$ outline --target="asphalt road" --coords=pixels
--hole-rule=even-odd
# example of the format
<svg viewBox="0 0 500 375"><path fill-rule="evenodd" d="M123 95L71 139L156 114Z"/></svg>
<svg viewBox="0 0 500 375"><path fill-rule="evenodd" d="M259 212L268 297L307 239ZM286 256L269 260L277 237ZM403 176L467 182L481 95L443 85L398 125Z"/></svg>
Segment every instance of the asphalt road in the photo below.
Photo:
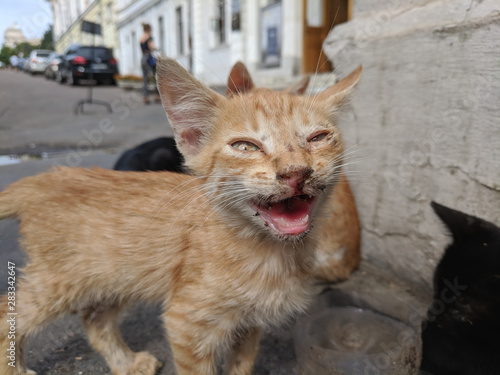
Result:
<svg viewBox="0 0 500 375"><path fill-rule="evenodd" d="M6 70L0 70L0 154L28 152L32 153L53 152L63 152L75 150L88 142L90 137L92 151L120 149L130 147L150 139L173 134L161 104L143 105L140 92L128 91L112 86L96 86L93 90L93 99L105 101L112 106L113 113L108 113L105 106L85 105L83 114L74 115L75 104L88 97L89 88L84 86L74 87L47 80L42 76L33 76Z"/></svg>
<svg viewBox="0 0 500 375"><path fill-rule="evenodd" d="M13 153L39 155L45 154L49 157L44 160L30 160L11 165L0 165L0 190L21 178L45 171L55 164L86 167L95 166L111 168L122 150L153 138L173 134L160 104L143 105L141 95L110 86L96 86L93 98L106 101L114 105L115 113L108 114L104 107L94 106L85 107L85 113L74 116L73 109L76 102L87 97L88 87L71 87L47 80L42 76L33 77L26 74L0 70L0 156ZM109 370L101 357L88 344L78 315L70 315L52 324L28 341L25 353L28 366L40 375L80 374L85 375L109 374ZM125 340L134 351L148 350L165 364L159 375L174 374L169 347L159 318L160 310L157 306L136 306L123 317L121 328ZM268 332L264 335L254 372L258 375L295 375L300 373L295 357L290 326L278 331ZM18 271L26 259L18 244L17 223L13 220L1 220L0 225L0 293L6 292L7 272L7 261L15 263ZM113 131L103 132L111 127ZM103 121L107 126L100 127Z"/></svg>

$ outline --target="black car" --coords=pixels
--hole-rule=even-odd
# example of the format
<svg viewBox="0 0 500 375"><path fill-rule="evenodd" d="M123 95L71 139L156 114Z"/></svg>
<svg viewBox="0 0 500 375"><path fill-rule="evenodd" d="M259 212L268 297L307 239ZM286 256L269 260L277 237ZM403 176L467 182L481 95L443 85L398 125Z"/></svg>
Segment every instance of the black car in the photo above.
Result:
<svg viewBox="0 0 500 375"><path fill-rule="evenodd" d="M72 45L62 54L57 75L57 80L61 83L67 82L72 85L78 85L81 80L89 80L92 72L92 79L98 83L107 82L115 85L114 76L118 73L117 62L113 56L111 49L101 46L94 46Z"/></svg>

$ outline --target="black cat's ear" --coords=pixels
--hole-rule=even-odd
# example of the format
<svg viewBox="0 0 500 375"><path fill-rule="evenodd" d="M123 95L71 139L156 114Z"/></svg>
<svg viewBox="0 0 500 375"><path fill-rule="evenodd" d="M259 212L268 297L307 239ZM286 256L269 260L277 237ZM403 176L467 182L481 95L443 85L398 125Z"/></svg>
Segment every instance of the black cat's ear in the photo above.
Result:
<svg viewBox="0 0 500 375"><path fill-rule="evenodd" d="M246 66L241 62L237 62L232 68L228 78L227 86L226 91L226 96L229 97L240 94L248 92L254 88L254 84Z"/></svg>
<svg viewBox="0 0 500 375"><path fill-rule="evenodd" d="M461 239L478 234L478 231L488 230L486 231L495 230L500 230L495 225L484 220L444 206L433 201L431 203L431 207L441 220L448 228L455 239Z"/></svg>
<svg viewBox="0 0 500 375"><path fill-rule="evenodd" d="M163 57L157 60L157 79L159 91L164 108L174 130L176 143L182 153L187 158L198 154L200 147L209 134L220 103L226 99L197 80L178 63L174 59Z"/></svg>

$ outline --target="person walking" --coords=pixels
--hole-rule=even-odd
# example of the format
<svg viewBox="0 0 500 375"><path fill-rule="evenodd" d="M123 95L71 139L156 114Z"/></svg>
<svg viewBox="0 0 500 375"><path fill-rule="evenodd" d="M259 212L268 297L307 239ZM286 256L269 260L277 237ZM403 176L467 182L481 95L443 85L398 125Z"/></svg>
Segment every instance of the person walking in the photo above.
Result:
<svg viewBox="0 0 500 375"><path fill-rule="evenodd" d="M156 86L156 63L154 58L152 54L156 49L151 36L151 26L147 22L142 24L144 32L140 39L140 45L142 53L141 67L142 67L144 83L143 90L144 100L144 104L149 104L149 91L148 87L149 83L149 78L152 74L155 82L155 96L154 98L155 102L159 103L160 99L157 87Z"/></svg>
<svg viewBox="0 0 500 375"><path fill-rule="evenodd" d="M18 66L19 60L18 56L14 54L10 56L9 60L11 68L11 69L16 71L18 70Z"/></svg>

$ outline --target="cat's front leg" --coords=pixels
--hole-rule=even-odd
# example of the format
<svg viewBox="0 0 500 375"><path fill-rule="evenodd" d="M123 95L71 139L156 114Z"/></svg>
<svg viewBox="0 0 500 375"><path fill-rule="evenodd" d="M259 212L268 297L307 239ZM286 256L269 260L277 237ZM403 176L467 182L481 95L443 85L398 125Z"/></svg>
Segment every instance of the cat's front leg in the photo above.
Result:
<svg viewBox="0 0 500 375"><path fill-rule="evenodd" d="M147 352L142 352L134 353L126 344L123 340L119 331L118 324L120 312L122 306L118 306L101 304L95 304L82 310L82 320L87 332L88 339L91 344L105 359L113 375L154 375L161 366L161 364L154 356Z"/></svg>
<svg viewBox="0 0 500 375"><path fill-rule="evenodd" d="M255 360L258 350L261 333L259 328L253 328L248 331L246 335L239 340L233 345L232 349L228 354L224 368L224 375L251 375Z"/></svg>
<svg viewBox="0 0 500 375"><path fill-rule="evenodd" d="M208 316L201 310L194 308L195 303L181 303L171 302L170 306L164 315L168 338L172 352L177 375L191 375L195 374L212 375L216 375L216 365L217 351L225 337L225 332L218 329L216 324L205 319Z"/></svg>

